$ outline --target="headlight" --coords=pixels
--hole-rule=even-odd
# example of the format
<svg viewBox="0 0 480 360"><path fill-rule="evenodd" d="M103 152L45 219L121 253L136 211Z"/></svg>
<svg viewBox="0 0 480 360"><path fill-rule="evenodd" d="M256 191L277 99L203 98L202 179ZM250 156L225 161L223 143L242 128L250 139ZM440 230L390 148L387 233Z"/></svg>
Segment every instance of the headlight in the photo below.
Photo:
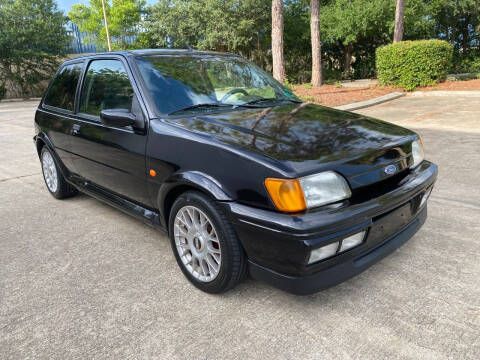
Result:
<svg viewBox="0 0 480 360"><path fill-rule="evenodd" d="M418 139L412 142L412 149L413 163L410 167L410 168L414 168L420 164L424 159L424 150L423 143L420 137Z"/></svg>
<svg viewBox="0 0 480 360"><path fill-rule="evenodd" d="M351 193L350 189L345 179L337 173L331 171L327 171L297 179L280 179L266 178L265 185L275 205L280 211L295 212L339 201L350 197Z"/></svg>
<svg viewBox="0 0 480 360"><path fill-rule="evenodd" d="M351 191L345 179L337 173L329 171L298 179L299 180L305 197L307 208L311 208L330 203L342 200L351 196Z"/></svg>

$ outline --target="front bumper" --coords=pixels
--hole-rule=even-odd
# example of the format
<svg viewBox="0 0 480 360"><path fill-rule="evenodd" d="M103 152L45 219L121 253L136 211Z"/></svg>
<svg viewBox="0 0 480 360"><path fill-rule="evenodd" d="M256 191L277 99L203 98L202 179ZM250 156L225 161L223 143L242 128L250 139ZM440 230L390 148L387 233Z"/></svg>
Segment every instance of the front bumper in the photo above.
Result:
<svg viewBox="0 0 480 360"><path fill-rule="evenodd" d="M409 240L425 222L427 215L427 208L425 205L416 218L409 225L377 247L355 257L333 265L325 269L319 271L311 275L301 276L291 276L282 274L249 261L249 270L253 278L264 281L283 290L296 295L307 295L332 286L344 281L362 272L389 254Z"/></svg>
<svg viewBox="0 0 480 360"><path fill-rule="evenodd" d="M265 281L286 291L296 294L309 294L336 284L349 278L363 271L400 246L413 236L425 221L427 214L426 204L420 207L421 198L433 185L436 179L438 170L436 165L426 161L404 178L395 189L371 200L356 204L344 203L334 204L301 214L288 215L250 207L236 203L223 203L249 259L249 267L252 277ZM366 239L360 246L314 264L308 265L308 260L311 250L342 239L350 235L363 230L367 231Z"/></svg>

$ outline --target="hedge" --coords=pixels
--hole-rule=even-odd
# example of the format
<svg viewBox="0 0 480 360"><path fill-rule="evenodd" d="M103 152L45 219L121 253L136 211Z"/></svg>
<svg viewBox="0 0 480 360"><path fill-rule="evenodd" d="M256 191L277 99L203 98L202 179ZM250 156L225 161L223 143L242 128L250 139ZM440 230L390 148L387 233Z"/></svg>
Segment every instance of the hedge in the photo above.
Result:
<svg viewBox="0 0 480 360"><path fill-rule="evenodd" d="M445 77L452 65L453 46L446 41L438 40L423 40L419 41L407 41L395 43L378 48L376 52L376 59L378 78L380 84L398 86L410 91L420 86L431 86L435 84Z"/></svg>

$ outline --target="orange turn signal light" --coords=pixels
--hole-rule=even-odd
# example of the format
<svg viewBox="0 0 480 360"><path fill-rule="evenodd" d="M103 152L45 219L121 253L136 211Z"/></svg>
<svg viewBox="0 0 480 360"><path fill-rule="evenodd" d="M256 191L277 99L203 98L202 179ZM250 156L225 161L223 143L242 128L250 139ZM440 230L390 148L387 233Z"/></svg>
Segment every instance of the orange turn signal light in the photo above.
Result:
<svg viewBox="0 0 480 360"><path fill-rule="evenodd" d="M296 212L306 210L306 204L303 192L300 183L298 179L285 179L267 178L265 181L265 186L271 198L278 210L288 212Z"/></svg>
<svg viewBox="0 0 480 360"><path fill-rule="evenodd" d="M149 173L151 177L155 177L156 175L156 171L152 169L150 169Z"/></svg>

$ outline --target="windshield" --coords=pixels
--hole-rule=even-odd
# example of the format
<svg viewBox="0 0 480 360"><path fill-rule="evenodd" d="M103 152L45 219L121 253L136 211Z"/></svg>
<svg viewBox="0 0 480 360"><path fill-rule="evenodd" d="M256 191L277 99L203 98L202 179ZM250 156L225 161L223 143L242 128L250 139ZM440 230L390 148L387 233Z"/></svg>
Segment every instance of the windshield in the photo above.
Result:
<svg viewBox="0 0 480 360"><path fill-rule="evenodd" d="M218 110L216 108L229 109L250 103L258 105L288 100L298 101L295 95L258 67L247 61L238 57L228 56L206 55L149 55L135 58L147 88L159 111L164 114L169 114L186 111L190 112Z"/></svg>

